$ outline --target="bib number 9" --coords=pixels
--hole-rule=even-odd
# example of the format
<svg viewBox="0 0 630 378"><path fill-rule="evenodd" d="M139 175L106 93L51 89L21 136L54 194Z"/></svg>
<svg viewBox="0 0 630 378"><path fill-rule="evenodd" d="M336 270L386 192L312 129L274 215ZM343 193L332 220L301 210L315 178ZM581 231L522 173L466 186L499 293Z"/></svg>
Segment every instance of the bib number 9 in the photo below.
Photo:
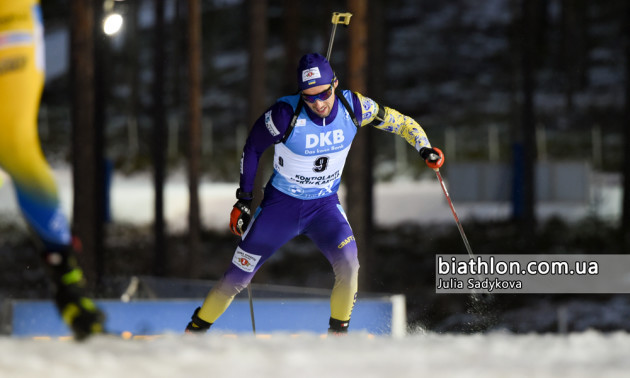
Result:
<svg viewBox="0 0 630 378"><path fill-rule="evenodd" d="M327 169L329 158L324 156L325 157L319 157L315 160L313 170L315 172L322 172Z"/></svg>

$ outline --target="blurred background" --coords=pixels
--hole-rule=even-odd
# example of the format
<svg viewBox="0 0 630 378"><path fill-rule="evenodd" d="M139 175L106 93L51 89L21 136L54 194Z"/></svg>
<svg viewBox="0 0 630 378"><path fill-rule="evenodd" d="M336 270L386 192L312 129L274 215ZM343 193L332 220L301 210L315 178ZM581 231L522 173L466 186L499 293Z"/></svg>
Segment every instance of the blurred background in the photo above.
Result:
<svg viewBox="0 0 630 378"><path fill-rule="evenodd" d="M629 157L627 153L630 86L630 6L626 1L546 0L454 0L450 1L398 0L299 1L283 0L43 0L47 77L38 117L43 151L72 195L66 199L74 230L84 243L83 263L95 297L120 297L120 282L134 275L189 279L217 280L229 263L237 241L226 228L238 181L240 154L250 126L277 98L296 92L296 66L300 56L311 51L325 54L331 34L331 12L353 12L349 27L337 27L331 62L343 87L359 92L418 120L434 145L445 151L444 176L475 254L524 253L604 254L625 253L630 242ZM518 332L572 330L583 328L630 329L627 315L630 305L625 295L497 295L489 316L472 312L466 295L435 295L435 253L467 253L434 174L402 138L376 130L360 130L344 174L343 201L356 234L361 264L361 290L406 294L409 324L441 331L469 331L500 328ZM5 298L40 298L48 295L43 273L16 210L7 205L0 208L0 285ZM253 282L327 288L332 286L332 271L310 240L297 238L282 248L260 271ZM131 182L148 202L144 209L115 203L116 182ZM167 210L170 200L179 203L183 226L175 228ZM270 174L269 150L259 170L259 189ZM151 218L133 222L124 213L148 212ZM10 185L4 184L2 201L13 201ZM180 185L176 195L164 189L169 185ZM122 191L120 199L137 194ZM213 205L221 211L207 213Z"/></svg>

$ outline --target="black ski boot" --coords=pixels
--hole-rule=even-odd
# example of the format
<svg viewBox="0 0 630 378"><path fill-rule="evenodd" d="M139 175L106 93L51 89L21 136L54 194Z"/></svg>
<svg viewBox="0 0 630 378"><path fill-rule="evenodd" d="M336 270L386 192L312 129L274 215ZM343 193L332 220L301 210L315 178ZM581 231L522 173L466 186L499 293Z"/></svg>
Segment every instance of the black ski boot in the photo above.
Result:
<svg viewBox="0 0 630 378"><path fill-rule="evenodd" d="M194 334L201 334L206 332L210 327L212 323L207 322L198 317L198 312L201 310L199 306L194 312L191 318L191 320L187 325L185 329L185 333Z"/></svg>
<svg viewBox="0 0 630 378"><path fill-rule="evenodd" d="M329 321L329 324L330 328L328 329L328 333L335 336L340 336L348 334L349 320L345 321L338 320L331 317Z"/></svg>
<svg viewBox="0 0 630 378"><path fill-rule="evenodd" d="M94 334L102 333L105 316L97 307L91 299L87 297L83 273L76 260L73 248L68 246L46 251L43 256L44 261L48 269L55 288L55 303L63 320L71 329L76 340L82 340Z"/></svg>

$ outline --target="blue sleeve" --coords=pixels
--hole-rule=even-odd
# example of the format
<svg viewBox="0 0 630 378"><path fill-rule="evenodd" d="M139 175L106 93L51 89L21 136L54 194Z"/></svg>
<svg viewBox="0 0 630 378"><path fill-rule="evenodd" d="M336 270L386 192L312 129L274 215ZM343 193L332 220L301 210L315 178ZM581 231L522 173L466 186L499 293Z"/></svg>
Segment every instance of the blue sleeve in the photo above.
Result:
<svg viewBox="0 0 630 378"><path fill-rule="evenodd" d="M291 105L282 101L278 101L268 109L256 120L251 129L243 149L240 174L240 187L243 192L252 192L259 161L261 155L268 147L281 140L288 127L294 112Z"/></svg>

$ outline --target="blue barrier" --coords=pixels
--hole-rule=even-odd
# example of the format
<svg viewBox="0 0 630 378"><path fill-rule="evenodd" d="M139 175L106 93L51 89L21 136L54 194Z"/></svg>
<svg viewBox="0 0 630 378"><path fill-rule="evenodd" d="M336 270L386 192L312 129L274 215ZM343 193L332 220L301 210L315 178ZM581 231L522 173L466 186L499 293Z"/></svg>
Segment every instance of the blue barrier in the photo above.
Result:
<svg viewBox="0 0 630 378"><path fill-rule="evenodd" d="M191 316L194 309L202 303L202 299L187 299L183 300L143 300L128 302L109 300L96 301L107 316L105 326L108 332L115 333L129 332L134 335L157 335L167 333L182 333ZM326 333L330 311L329 299L259 299L254 301L256 328L257 333L287 332L292 333L303 332ZM403 296L396 295L381 298L358 300L351 319L351 332L361 331L378 335L405 334L406 321ZM70 335L70 331L62 321L53 303L49 301L16 300L12 302L11 330L13 336L52 336L57 337ZM213 326L211 330L225 333L244 333L252 331L249 301L236 299Z"/></svg>

